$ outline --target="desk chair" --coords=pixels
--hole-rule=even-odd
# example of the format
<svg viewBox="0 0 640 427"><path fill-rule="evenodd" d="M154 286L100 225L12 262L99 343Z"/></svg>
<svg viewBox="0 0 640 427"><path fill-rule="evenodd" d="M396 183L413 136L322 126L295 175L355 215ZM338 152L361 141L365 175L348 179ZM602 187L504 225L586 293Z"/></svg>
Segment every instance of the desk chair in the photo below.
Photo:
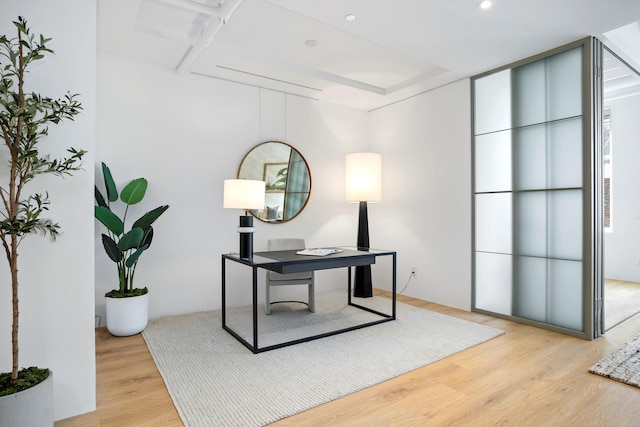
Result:
<svg viewBox="0 0 640 427"><path fill-rule="evenodd" d="M306 304L311 312L315 312L314 291L314 271L288 274L282 274L270 271L266 271L266 291L265 312L268 316L271 312L270 305L277 302L300 302ZM279 301L271 302L270 291L271 286L284 286L287 285L308 285L308 303L300 301ZM268 239L268 250L272 251L287 250L298 250L305 249L305 243L304 239L296 238L283 238L279 239Z"/></svg>

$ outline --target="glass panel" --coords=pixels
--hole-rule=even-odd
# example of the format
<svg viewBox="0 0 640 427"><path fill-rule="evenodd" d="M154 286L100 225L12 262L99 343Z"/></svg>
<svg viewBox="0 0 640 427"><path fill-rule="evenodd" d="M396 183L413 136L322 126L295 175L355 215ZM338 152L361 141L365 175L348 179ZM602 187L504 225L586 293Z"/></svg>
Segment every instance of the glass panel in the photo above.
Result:
<svg viewBox="0 0 640 427"><path fill-rule="evenodd" d="M584 331L583 312L582 262L524 257L516 257L514 268L514 305L513 314L519 317L545 323L578 331Z"/></svg>
<svg viewBox="0 0 640 427"><path fill-rule="evenodd" d="M511 146L511 131L504 131L477 136L475 146L475 192L483 192L507 191L512 189Z"/></svg>
<svg viewBox="0 0 640 427"><path fill-rule="evenodd" d="M554 325L578 331L585 331L583 318L584 304L582 265L582 262L558 260L548 260L549 269L550 297L548 322Z"/></svg>
<svg viewBox="0 0 640 427"><path fill-rule="evenodd" d="M543 258L521 257L514 257L514 307L513 314L520 317L532 320L543 322L547 321L547 267L546 269L547 260Z"/></svg>
<svg viewBox="0 0 640 427"><path fill-rule="evenodd" d="M575 118L566 120L516 129L513 131L514 173L513 184L515 189L520 190L578 187L582 186L582 171L580 159L582 158L582 118Z"/></svg>
<svg viewBox="0 0 640 427"><path fill-rule="evenodd" d="M519 127L533 124L544 123L546 115L546 84L544 60L539 60L513 69L513 81L512 85L513 95L513 127Z"/></svg>
<svg viewBox="0 0 640 427"><path fill-rule="evenodd" d="M582 160L583 122L581 117L578 117L551 123L546 125L549 150L549 162L547 182L547 188L571 188L582 187L583 183L582 174Z"/></svg>
<svg viewBox="0 0 640 427"><path fill-rule="evenodd" d="M476 255L476 275L475 280L476 284L475 305L477 308L506 315L511 315L512 295L512 257L508 255L483 253L479 251Z"/></svg>
<svg viewBox="0 0 640 427"><path fill-rule="evenodd" d="M583 251L582 190L564 190L550 192L548 197L549 203L548 213L549 219L549 228L548 232L549 240L549 257L555 258L570 259L580 261L583 257Z"/></svg>
<svg viewBox="0 0 640 427"><path fill-rule="evenodd" d="M559 190L559 191L515 193L514 198L513 224L514 228L514 253L520 255L582 260L582 190Z"/></svg>
<svg viewBox="0 0 640 427"><path fill-rule="evenodd" d="M475 134L478 135L507 129L511 128L511 95L510 90L511 70L505 70L488 76L475 81L475 101L474 112Z"/></svg>
<svg viewBox="0 0 640 427"><path fill-rule="evenodd" d="M582 46L514 68L512 73L513 109L513 127L519 127L582 115L582 75L581 71L582 55Z"/></svg>
<svg viewBox="0 0 640 427"><path fill-rule="evenodd" d="M515 190L538 189L546 188L547 152L547 145L545 127L544 125L538 125L513 130L514 138L514 168L513 186Z"/></svg>
<svg viewBox="0 0 640 427"><path fill-rule="evenodd" d="M481 194L476 196L475 225L476 250L480 251L489 252L512 253L512 226L511 222L512 202L512 198L511 193L498 193L496 194Z"/></svg>
<svg viewBox="0 0 640 427"><path fill-rule="evenodd" d="M545 58L547 82L546 93L548 97L548 103L546 119L548 121L562 119L570 117L578 116L582 114L582 80L581 76L582 62L582 46Z"/></svg>
<svg viewBox="0 0 640 427"><path fill-rule="evenodd" d="M514 254L543 257L547 256L547 228L548 224L546 195L545 192L528 192L514 194Z"/></svg>

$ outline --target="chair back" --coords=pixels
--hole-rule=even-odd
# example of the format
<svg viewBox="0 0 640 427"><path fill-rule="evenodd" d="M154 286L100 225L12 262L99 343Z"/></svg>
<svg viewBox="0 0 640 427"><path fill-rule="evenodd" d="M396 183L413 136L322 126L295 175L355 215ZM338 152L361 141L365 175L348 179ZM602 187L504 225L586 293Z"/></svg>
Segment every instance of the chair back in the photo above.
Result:
<svg viewBox="0 0 640 427"><path fill-rule="evenodd" d="M305 240L301 238L277 238L275 239L268 239L268 250L273 251L286 250L290 250L305 249Z"/></svg>

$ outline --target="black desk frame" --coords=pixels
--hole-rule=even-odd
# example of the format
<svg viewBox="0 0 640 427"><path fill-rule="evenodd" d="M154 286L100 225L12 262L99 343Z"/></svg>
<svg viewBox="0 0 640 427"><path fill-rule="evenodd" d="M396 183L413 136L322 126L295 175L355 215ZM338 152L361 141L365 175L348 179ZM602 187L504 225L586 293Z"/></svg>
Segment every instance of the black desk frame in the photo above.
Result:
<svg viewBox="0 0 640 427"><path fill-rule="evenodd" d="M253 260L239 258L239 254L222 254L222 327L255 354L346 332L394 320L396 316L396 252L371 249L366 250L357 250L357 248L342 248L342 253L319 257L314 256L296 255L294 251L283 251L261 252L254 253ZM328 269L344 268L348 268L348 305L379 315L381 319L345 328L264 347L259 347L258 342L258 269L263 269L285 274L290 273ZM392 256L392 314L387 314L352 302L352 267L375 264L378 256ZM253 325L253 343L249 342L226 324L226 260L246 265L252 268L252 277L253 305L252 309Z"/></svg>

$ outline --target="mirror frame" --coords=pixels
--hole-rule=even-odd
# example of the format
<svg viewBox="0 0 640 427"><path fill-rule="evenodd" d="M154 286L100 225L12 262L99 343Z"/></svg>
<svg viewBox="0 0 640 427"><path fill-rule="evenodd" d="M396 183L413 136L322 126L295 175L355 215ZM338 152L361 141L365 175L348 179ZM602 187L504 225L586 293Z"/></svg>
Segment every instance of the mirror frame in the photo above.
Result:
<svg viewBox="0 0 640 427"><path fill-rule="evenodd" d="M277 220L269 220L261 218L259 214L256 214L255 210L249 210L248 212L254 217L263 222L271 224L280 224L288 222L297 217L306 207L311 196L312 188L312 180L311 170L305 157L300 152L300 151L290 144L281 141L269 140L260 143L251 148L244 156L239 166L237 174L237 179L242 179L241 172L247 158L257 149L267 144L272 144L272 143L285 145L297 153L299 157L303 160L309 175L309 191L305 201L296 214L287 219Z"/></svg>

